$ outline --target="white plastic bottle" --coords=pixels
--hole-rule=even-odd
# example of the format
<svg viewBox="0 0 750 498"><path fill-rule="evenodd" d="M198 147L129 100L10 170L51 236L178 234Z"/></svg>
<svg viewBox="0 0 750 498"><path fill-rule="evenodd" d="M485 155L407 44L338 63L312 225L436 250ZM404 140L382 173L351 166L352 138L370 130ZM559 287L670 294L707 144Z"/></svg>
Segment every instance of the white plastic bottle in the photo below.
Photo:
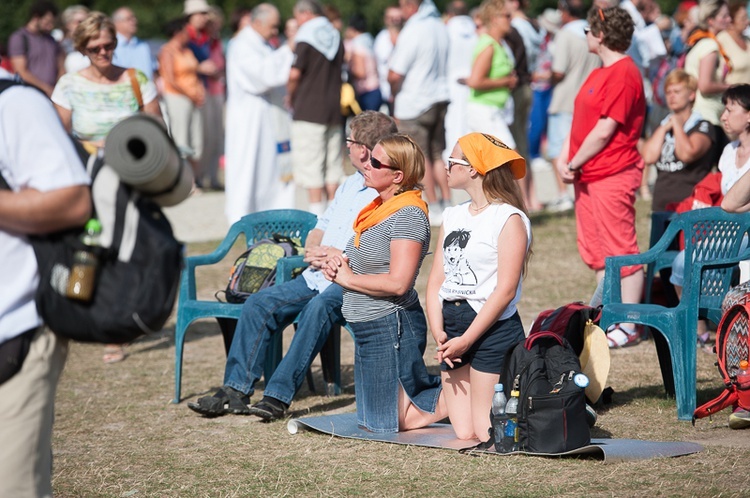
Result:
<svg viewBox="0 0 750 498"><path fill-rule="evenodd" d="M507 418L505 413L507 401L502 383L497 383L494 388L494 394L492 400L493 428L494 445L496 452L503 453L503 440Z"/></svg>

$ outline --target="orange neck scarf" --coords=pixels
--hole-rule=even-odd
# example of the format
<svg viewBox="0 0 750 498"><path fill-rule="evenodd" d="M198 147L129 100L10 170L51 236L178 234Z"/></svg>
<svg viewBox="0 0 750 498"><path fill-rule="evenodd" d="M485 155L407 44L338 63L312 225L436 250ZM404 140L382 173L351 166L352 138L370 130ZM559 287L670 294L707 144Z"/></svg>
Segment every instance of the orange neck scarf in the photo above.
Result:
<svg viewBox="0 0 750 498"><path fill-rule="evenodd" d="M353 226L355 233L354 244L358 249L361 235L364 231L378 224L402 208L409 206L414 206L420 208L427 216L428 208L426 203L421 196L421 191L417 190L410 190L394 196L385 202L378 196L369 204L362 209L355 220Z"/></svg>
<svg viewBox="0 0 750 498"><path fill-rule="evenodd" d="M687 42L689 47L693 47L697 42L705 38L709 38L715 41L718 47L720 55L722 56L725 62L727 69L727 73L732 72L732 64L728 56L714 34L708 31L700 29L697 29L690 34Z"/></svg>

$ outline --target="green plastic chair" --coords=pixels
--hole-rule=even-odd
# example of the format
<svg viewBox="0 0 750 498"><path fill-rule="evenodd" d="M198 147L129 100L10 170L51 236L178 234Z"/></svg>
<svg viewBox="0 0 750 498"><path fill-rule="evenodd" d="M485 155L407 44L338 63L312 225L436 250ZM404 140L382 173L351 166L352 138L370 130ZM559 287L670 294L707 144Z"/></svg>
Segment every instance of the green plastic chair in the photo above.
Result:
<svg viewBox="0 0 750 498"><path fill-rule="evenodd" d="M720 322L722 301L730 287L733 269L740 261L750 258L750 250L740 251L742 240L750 228L750 213L730 214L719 208L707 208L680 214L673 218L659 242L647 252L637 255L612 257L606 258L603 291L603 310L600 325L603 329L620 322L642 324L652 328L665 387L668 394L676 396L677 412L679 420L691 420L696 404L696 360L697 320L704 317L715 323ZM670 308L652 304L623 304L621 298L620 269L624 266L653 263L663 256L680 232L685 233L685 275L682 299L676 307Z"/></svg>
<svg viewBox="0 0 750 498"><path fill-rule="evenodd" d="M237 304L200 300L196 296L196 280L195 271L198 266L212 265L221 261L227 254L239 236L244 234L248 247L258 241L276 234L284 235L299 240L304 245L308 232L314 228L318 218L313 214L302 210L288 209L284 210L271 210L247 215L232 225L227 235L217 248L210 254L188 257L181 275L180 291L177 307L177 321L175 331L175 392L174 403L179 403L181 396L181 379L184 343L187 330L192 321L202 318L232 319L236 321L241 315L242 304ZM273 361L266 357L265 376L270 376L269 367L275 368ZM297 259L301 261L302 256L293 256Z"/></svg>

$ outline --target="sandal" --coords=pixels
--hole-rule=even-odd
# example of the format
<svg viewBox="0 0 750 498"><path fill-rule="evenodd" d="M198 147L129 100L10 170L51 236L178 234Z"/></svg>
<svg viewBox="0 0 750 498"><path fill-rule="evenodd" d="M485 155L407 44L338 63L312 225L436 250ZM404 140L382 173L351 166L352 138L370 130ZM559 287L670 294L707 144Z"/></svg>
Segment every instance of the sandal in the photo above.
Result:
<svg viewBox="0 0 750 498"><path fill-rule="evenodd" d="M704 334L698 335L698 348L705 353L710 354L716 354L714 345L709 343L710 339L710 332L706 331Z"/></svg>
<svg viewBox="0 0 750 498"><path fill-rule="evenodd" d="M259 417L266 421L272 421L284 418L286 410L284 405L281 401L265 396L261 400L250 407L250 413Z"/></svg>
<svg viewBox="0 0 750 498"><path fill-rule="evenodd" d="M630 347L639 343L641 339L638 333L634 329L632 332L621 326L621 324L616 324L606 333L608 344L610 349Z"/></svg>
<svg viewBox="0 0 750 498"><path fill-rule="evenodd" d="M127 356L123 345L106 345L104 348L104 353L102 359L105 364L111 364L123 361Z"/></svg>
<svg viewBox="0 0 750 498"><path fill-rule="evenodd" d="M249 415L250 411L249 407L250 397L228 386L224 386L213 395L199 398L196 403L188 403L188 408L200 414L210 418L221 416L228 414Z"/></svg>

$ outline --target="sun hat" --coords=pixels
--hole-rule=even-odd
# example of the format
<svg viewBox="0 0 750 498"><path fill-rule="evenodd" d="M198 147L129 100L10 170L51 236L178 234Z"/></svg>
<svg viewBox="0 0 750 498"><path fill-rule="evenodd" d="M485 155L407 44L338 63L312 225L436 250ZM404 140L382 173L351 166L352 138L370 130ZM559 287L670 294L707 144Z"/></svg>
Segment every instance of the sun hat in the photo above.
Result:
<svg viewBox="0 0 750 498"><path fill-rule="evenodd" d="M554 34L558 32L562 25L562 14L560 10L548 8L543 11L543 12L537 19L540 26L550 33Z"/></svg>
<svg viewBox="0 0 750 498"><path fill-rule="evenodd" d="M592 323L587 323L584 330L583 344L583 348L579 357L582 371L589 379L589 384L585 389L586 396L591 403L596 403L605 388L610 368L610 352L606 335L602 329Z"/></svg>
<svg viewBox="0 0 750 498"><path fill-rule="evenodd" d="M475 170L484 175L489 171L505 165L509 166L513 175L516 179L520 179L524 177L526 172L526 163L522 156L494 136L487 134L474 132L459 138L458 143L468 161Z"/></svg>
<svg viewBox="0 0 750 498"><path fill-rule="evenodd" d="M186 0L184 3L184 8L183 15L188 16L198 13L207 13L210 8L206 0Z"/></svg>

